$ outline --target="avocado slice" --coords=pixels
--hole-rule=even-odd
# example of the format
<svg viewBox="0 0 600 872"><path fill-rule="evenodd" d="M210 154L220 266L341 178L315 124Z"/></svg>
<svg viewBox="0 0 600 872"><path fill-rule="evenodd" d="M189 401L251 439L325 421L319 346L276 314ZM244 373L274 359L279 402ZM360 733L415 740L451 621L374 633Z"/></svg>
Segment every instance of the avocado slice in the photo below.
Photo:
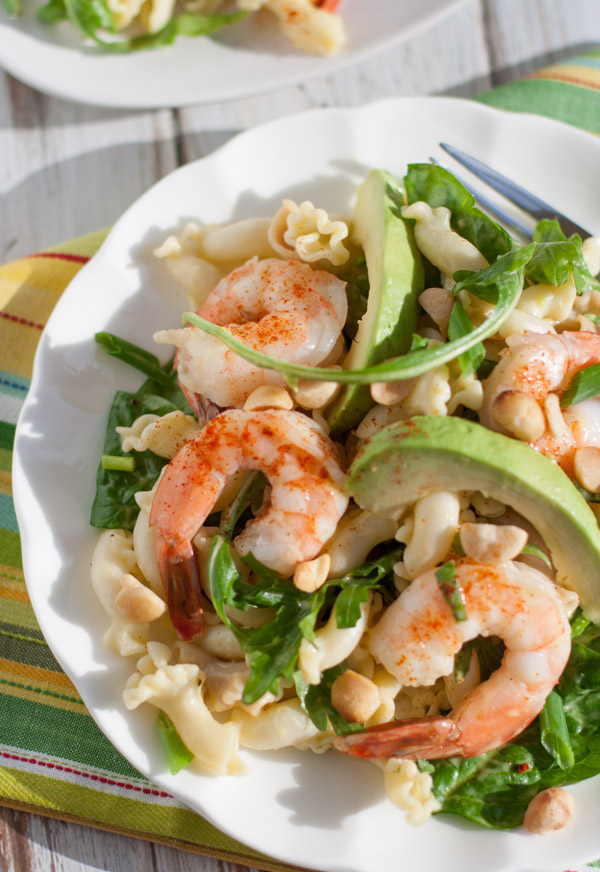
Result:
<svg viewBox="0 0 600 872"><path fill-rule="evenodd" d="M403 354L409 350L416 326L419 294L424 288L424 273L421 255L415 244L412 223L402 218L400 213L403 197L396 180L387 172L373 169L358 190L352 219L354 237L364 250L369 280L368 304L344 365L348 369L358 369ZM333 434L344 432L359 422L373 404L368 386L346 385L325 415Z"/></svg>
<svg viewBox="0 0 600 872"><path fill-rule="evenodd" d="M437 490L478 490L514 508L537 528L549 548L561 585L578 592L585 617L600 625L600 531L595 517L585 500L559 466L527 444L495 432L469 420L453 417L428 417L422 416L403 423L393 424L376 434L361 450L349 468L346 488L360 506L382 516L394 516L401 507Z"/></svg>

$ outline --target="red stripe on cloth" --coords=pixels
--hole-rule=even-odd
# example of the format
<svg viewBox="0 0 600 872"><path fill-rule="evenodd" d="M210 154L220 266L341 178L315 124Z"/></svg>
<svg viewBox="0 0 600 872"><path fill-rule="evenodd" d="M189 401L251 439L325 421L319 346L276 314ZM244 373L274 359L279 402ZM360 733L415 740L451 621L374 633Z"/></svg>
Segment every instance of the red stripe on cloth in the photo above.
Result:
<svg viewBox="0 0 600 872"><path fill-rule="evenodd" d="M0 317L14 322L40 330L44 330L44 325L39 323L4 312L0 311Z"/></svg>
<svg viewBox="0 0 600 872"><path fill-rule="evenodd" d="M116 781L106 777L78 770L71 767L45 761L32 757L22 756L5 752L1 752L1 756L5 758L24 763L40 765L49 769L54 769L86 778L107 785L130 790L137 791L142 793L165 798L173 798L169 793L125 782Z"/></svg>
<svg viewBox="0 0 600 872"><path fill-rule="evenodd" d="M51 258L68 261L85 264L91 259L87 256L57 252L40 252L29 256L33 258Z"/></svg>

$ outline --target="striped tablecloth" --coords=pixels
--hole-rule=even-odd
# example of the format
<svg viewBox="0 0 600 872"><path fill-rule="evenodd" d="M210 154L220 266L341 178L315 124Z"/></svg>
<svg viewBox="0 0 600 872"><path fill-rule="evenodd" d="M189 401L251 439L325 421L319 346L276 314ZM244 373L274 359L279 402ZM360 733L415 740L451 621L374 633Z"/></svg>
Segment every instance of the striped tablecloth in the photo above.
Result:
<svg viewBox="0 0 600 872"><path fill-rule="evenodd" d="M271 871L292 868L253 852L223 834L135 771L116 751L92 721L71 682L61 670L43 638L30 605L22 568L19 536L11 493L11 460L16 421L30 384L34 354L42 331L60 295L81 266L95 253L105 236L105 230L0 267L0 804L107 829ZM547 115L600 135L600 49L556 65L476 98L495 107ZM600 866L599 861L568 871L577 872Z"/></svg>

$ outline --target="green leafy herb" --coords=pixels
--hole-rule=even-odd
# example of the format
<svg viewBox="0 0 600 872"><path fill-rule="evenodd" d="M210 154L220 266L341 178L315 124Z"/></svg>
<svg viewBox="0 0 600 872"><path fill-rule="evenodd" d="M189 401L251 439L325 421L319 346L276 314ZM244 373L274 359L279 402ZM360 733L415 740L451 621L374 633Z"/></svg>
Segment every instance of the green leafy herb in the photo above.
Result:
<svg viewBox="0 0 600 872"><path fill-rule="evenodd" d="M562 699L558 693L552 691L547 698L544 707L539 715L541 738L542 745L554 758L560 768L566 770L571 769L574 764L575 760L565 716Z"/></svg>
<svg viewBox="0 0 600 872"><path fill-rule="evenodd" d="M574 376L568 388L562 396L560 406L564 409L590 398L600 395L600 364L594 364L579 372Z"/></svg>
<svg viewBox="0 0 600 872"><path fill-rule="evenodd" d="M159 710L157 725L159 734L166 758L170 773L175 774L187 765L195 756L186 746L179 735L173 723L163 710Z"/></svg>
<svg viewBox="0 0 600 872"><path fill-rule="evenodd" d="M231 541L237 523L246 509L255 504L259 489L265 484L251 477L247 479L229 508L223 515L219 531L211 543L207 568L212 602L221 620L230 627L248 658L250 669L250 676L244 690L243 699L246 703L254 702L267 691L277 692L282 679L291 679L296 671L299 647L303 637L313 641L315 625L322 610L335 604L337 626L354 626L360 615L360 606L368 597L368 591L383 584L386 578L391 576L393 564L398 560L403 549L396 549L353 570L341 579L331 579L311 595L298 590L291 579L283 579L251 555L244 558L257 580L253 585L244 582L231 554ZM229 605L242 610L253 608L274 608L276 614L266 625L256 628L240 627L230 619L225 608Z"/></svg>
<svg viewBox="0 0 600 872"><path fill-rule="evenodd" d="M135 394L122 391L116 392L109 414L105 439L102 454L114 458L121 458L127 463L135 462L135 471L129 475L123 475L122 471L114 469L105 469L100 462L96 478L96 491L91 513L91 526L103 528L133 529L139 510L135 497L136 492L151 489L167 460L149 451L123 453L121 439L116 430L117 426L129 427L142 414L155 414L161 416L177 409L191 413L177 383L177 373L173 370L172 362L168 362L163 368L159 368L160 378L148 378ZM138 353L134 355L136 361L147 352L132 346Z"/></svg>
<svg viewBox="0 0 600 872"><path fill-rule="evenodd" d="M441 593L446 601L450 606L452 610L454 618L457 622L465 621L468 619L464 597L457 580L455 572L455 565L454 561L448 561L435 572Z"/></svg>
<svg viewBox="0 0 600 872"><path fill-rule="evenodd" d="M600 290L600 285L590 272L583 251L581 238L577 233L567 239L556 220L544 219L537 224L533 236L534 241L539 244L527 269L527 278L534 283L548 283L557 287L569 280L572 275L578 295L588 290Z"/></svg>
<svg viewBox="0 0 600 872"><path fill-rule="evenodd" d="M448 326L448 338L450 341L459 340L463 337L473 332L475 328L470 319L460 300L457 298L454 303L451 313ZM466 377L478 371L485 357L485 348L481 342L459 355L458 359L464 375Z"/></svg>
<svg viewBox="0 0 600 872"><path fill-rule="evenodd" d="M135 457L112 455L103 454L101 460L101 467L105 470L109 470L131 472L135 471Z"/></svg>
<svg viewBox="0 0 600 872"><path fill-rule="evenodd" d="M459 815L480 825L501 829L516 827L521 824L529 802L540 791L551 786L560 786L579 781L600 773L600 627L587 623L573 639L571 656L555 691L560 696L574 762L569 769L562 768L556 757L542 745L540 718L536 719L524 732L510 742L493 751L469 759L453 758L431 762L435 794L442 805L442 811ZM566 761L570 758L569 751L562 747Z"/></svg>
<svg viewBox="0 0 600 872"><path fill-rule="evenodd" d="M482 253L489 263L493 263L498 257L505 254L515 247L515 243L505 229L495 222L478 207L474 196L447 170L434 164L410 164L403 180L408 204L423 200L433 208L442 206L451 210L451 228L468 240Z"/></svg>

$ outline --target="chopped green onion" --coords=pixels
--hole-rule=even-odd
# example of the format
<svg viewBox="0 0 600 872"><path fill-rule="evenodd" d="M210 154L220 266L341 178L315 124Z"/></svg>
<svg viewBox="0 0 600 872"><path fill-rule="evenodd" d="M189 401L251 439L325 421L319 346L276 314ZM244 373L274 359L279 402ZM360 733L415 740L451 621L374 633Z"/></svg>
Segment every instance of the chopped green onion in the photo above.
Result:
<svg viewBox="0 0 600 872"><path fill-rule="evenodd" d="M136 464L133 456L108 455L103 454L101 460L101 465L104 470L130 472L134 472Z"/></svg>
<svg viewBox="0 0 600 872"><path fill-rule="evenodd" d="M564 770L571 769L575 762L574 754L568 730L561 696L553 690L549 695L543 708L539 715L542 745L555 760L559 767Z"/></svg>
<svg viewBox="0 0 600 872"><path fill-rule="evenodd" d="M441 567L435 573L442 595L451 608L453 613L454 619L458 622L468 620L463 592L458 584L455 573L455 565L454 561L449 561Z"/></svg>
<svg viewBox="0 0 600 872"><path fill-rule="evenodd" d="M578 373L574 376L568 389L563 395L560 405L564 409L590 398L594 397L600 394L600 364L595 364Z"/></svg>
<svg viewBox="0 0 600 872"><path fill-rule="evenodd" d="M537 557L543 561L548 567L548 568L552 569L552 564L550 560L546 554L538 546L531 544L526 544L522 550L522 553L529 554Z"/></svg>
<svg viewBox="0 0 600 872"><path fill-rule="evenodd" d="M159 734L166 758L170 773L175 774L183 768L194 758L194 754L187 748L176 729L172 721L164 711L159 710L157 725Z"/></svg>

